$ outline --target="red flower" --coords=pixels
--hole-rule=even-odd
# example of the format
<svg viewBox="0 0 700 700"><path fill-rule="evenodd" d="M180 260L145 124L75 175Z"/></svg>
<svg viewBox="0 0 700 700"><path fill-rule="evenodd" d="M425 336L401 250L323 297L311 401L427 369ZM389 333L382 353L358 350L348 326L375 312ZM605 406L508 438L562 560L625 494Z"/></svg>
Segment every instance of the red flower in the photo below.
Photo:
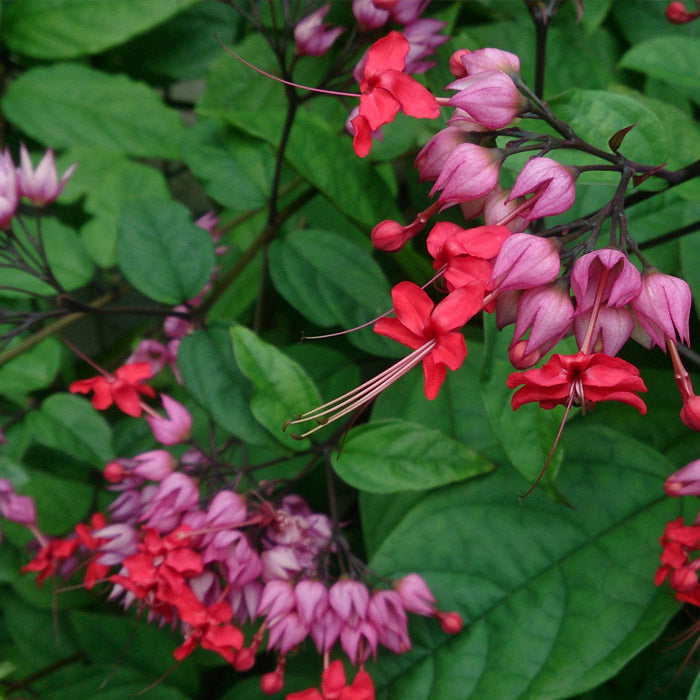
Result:
<svg viewBox="0 0 700 700"><path fill-rule="evenodd" d="M37 586L41 586L45 579L56 574L64 563L73 556L81 541L76 538L67 539L55 538L42 547L34 559L20 569L21 573L32 572L38 572Z"/></svg>
<svg viewBox="0 0 700 700"><path fill-rule="evenodd" d="M232 611L230 605L223 601L207 607L197 600L199 610L197 615L199 619L196 624L190 624L185 641L174 652L175 659L181 661L192 652L198 643L204 648L217 652L227 661L232 664L234 663L234 649L238 650L242 647L244 639L242 632L230 623L232 616ZM189 622L184 617L182 621Z"/></svg>
<svg viewBox="0 0 700 700"><path fill-rule="evenodd" d="M359 115L352 120L354 132L353 148L358 156L365 157L371 149L371 132L392 121L399 110L410 116L418 118L437 118L440 113L440 107L436 99L425 87L403 72L406 58L410 48L408 40L400 32L393 31L375 43L369 48L360 83L360 102Z"/></svg>
<svg viewBox="0 0 700 700"><path fill-rule="evenodd" d="M470 283L452 292L435 306L425 291L413 283L407 281L397 284L391 291L396 318L380 318L374 326L375 332L389 337L413 349L425 349L425 354L422 358L425 382L424 388L427 399L435 399L445 378L447 366L454 371L460 367L468 354L464 338L458 330L481 309L483 302L483 287L477 282Z"/></svg>
<svg viewBox="0 0 700 700"><path fill-rule="evenodd" d="M586 408L591 408L599 401L619 401L635 407L643 414L647 411L645 404L634 392L646 391L646 387L635 366L619 358L609 356L603 353L587 354L581 352L570 356L554 354L541 369L532 369L511 374L507 380L507 386L512 389L520 385L525 385L512 396L512 404L514 411L526 403L537 401L543 409L551 409L558 405L566 405L571 401Z"/></svg>
<svg viewBox="0 0 700 700"><path fill-rule="evenodd" d="M101 375L88 379L75 381L68 387L71 393L88 394L91 390L94 394L91 403L97 410L104 410L114 403L125 413L136 418L142 414L139 393L152 398L157 394L152 387L142 384L142 380L148 379L151 375L151 369L149 363L136 363L125 365L117 369L114 376L108 378Z"/></svg>
<svg viewBox="0 0 700 700"><path fill-rule="evenodd" d="M285 700L375 700L375 689L370 675L363 669L359 670L351 686L346 686L346 675L341 661L335 659L322 673L321 693L315 689L308 689L300 692L288 694Z"/></svg>

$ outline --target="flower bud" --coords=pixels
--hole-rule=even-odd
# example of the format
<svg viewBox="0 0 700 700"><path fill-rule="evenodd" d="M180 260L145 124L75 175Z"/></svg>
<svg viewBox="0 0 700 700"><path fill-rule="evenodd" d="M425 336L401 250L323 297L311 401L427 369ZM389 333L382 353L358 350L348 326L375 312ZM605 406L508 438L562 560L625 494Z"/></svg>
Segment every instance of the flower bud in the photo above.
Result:
<svg viewBox="0 0 700 700"><path fill-rule="evenodd" d="M685 401L680 413L680 417L683 423L689 428L697 432L700 432L700 397L696 396L693 396Z"/></svg>
<svg viewBox="0 0 700 700"><path fill-rule="evenodd" d="M530 201L531 205L522 212L522 217L527 221L562 213L571 207L575 199L575 182L578 172L573 168L562 165L547 157L533 157L525 164L512 189L507 201L529 194L534 194Z"/></svg>
<svg viewBox="0 0 700 700"><path fill-rule="evenodd" d="M552 282L558 275L560 269L559 246L558 242L551 238L545 238L525 233L515 233L505 240L498 255L495 260L490 284L493 289L500 292L512 289L525 290Z"/></svg>
<svg viewBox="0 0 700 700"><path fill-rule="evenodd" d="M326 52L345 29L341 27L329 29L329 25L322 22L330 9L331 3L329 2L297 23L294 29L294 36L297 55L320 56Z"/></svg>
<svg viewBox="0 0 700 700"><path fill-rule="evenodd" d="M447 159L434 186L429 193L432 197L438 190L442 190L438 201L445 205L474 200L484 196L491 192L498 182L500 167L503 158L502 153L499 149L491 149L469 143L464 143L455 147Z"/></svg>
<svg viewBox="0 0 700 700"><path fill-rule="evenodd" d="M183 405L166 395L161 393L161 398L163 406L169 418L156 417L147 415L146 418L153 432L154 436L161 444L168 445L174 445L188 440L191 434L192 420L191 416L187 410Z"/></svg>
<svg viewBox="0 0 700 700"><path fill-rule="evenodd" d="M577 259L573 267L571 277L571 287L577 302L577 314L590 309L598 295L599 286L603 287L599 300L602 304L615 307L623 307L638 296L642 288L641 275L624 253L616 249L604 248L584 255Z"/></svg>
<svg viewBox="0 0 700 700"><path fill-rule="evenodd" d="M693 495L700 496L700 460L694 460L668 477L664 485L664 489L667 495L672 496Z"/></svg>

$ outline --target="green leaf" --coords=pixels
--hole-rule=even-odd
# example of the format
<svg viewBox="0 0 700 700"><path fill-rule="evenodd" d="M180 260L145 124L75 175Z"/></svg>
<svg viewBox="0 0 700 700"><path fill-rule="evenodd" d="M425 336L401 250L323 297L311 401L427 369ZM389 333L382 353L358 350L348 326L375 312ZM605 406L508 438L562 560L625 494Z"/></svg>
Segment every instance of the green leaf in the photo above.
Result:
<svg viewBox="0 0 700 700"><path fill-rule="evenodd" d="M312 381L300 366L275 347L259 339L252 331L238 325L231 330L236 360L241 370L253 384L253 394L251 400L251 410L256 419L281 443L291 449L298 450L309 448L309 440L294 440L288 432L282 432L285 422L301 412L318 406L321 402L318 391Z"/></svg>
<svg viewBox="0 0 700 700"><path fill-rule="evenodd" d="M486 477L426 494L394 527L370 562L371 569L393 578L414 571L425 577L443 610L458 610L466 624L460 635L445 636L433 620L417 621L412 630L413 651L403 656L385 658L374 674L384 700L473 700L485 698L539 700L570 697L602 683L659 634L678 607L667 591L654 587L653 576L659 557L658 537L666 521L678 516L680 503L663 495L662 483L672 466L661 456L636 441L609 430L572 427L566 435L568 462L561 486L570 495L574 509L550 502L538 491L522 504L517 503L518 479L506 468Z"/></svg>
<svg viewBox="0 0 700 700"><path fill-rule="evenodd" d="M68 291L76 289L83 286L89 282L94 272L94 266L83 245L77 233L71 228L54 218L42 218L41 227L48 262L51 270L62 287Z"/></svg>
<svg viewBox="0 0 700 700"><path fill-rule="evenodd" d="M169 191L165 179L160 172L151 167L120 158L101 168L100 178L88 190L84 208L95 217L81 228L81 236L86 249L95 262L102 267L113 267L116 262L116 249L118 233L117 224L124 211L137 199L163 200L169 198Z"/></svg>
<svg viewBox="0 0 700 700"><path fill-rule="evenodd" d="M238 367L233 351L231 336L228 331L222 328L211 328L205 331L199 331L183 338L178 350L178 364L185 386L219 425L245 441L256 444L265 444L269 442L269 436L255 419L250 409L251 383Z"/></svg>
<svg viewBox="0 0 700 700"><path fill-rule="evenodd" d="M111 0L107 3L90 0L32 0L28 2L10 2L5 5L0 37L12 51L36 58L47 59L62 59L100 52L156 25L197 0L149 0L145 3L141 0Z"/></svg>
<svg viewBox="0 0 700 700"><path fill-rule="evenodd" d="M39 411L34 411L27 417L29 432L33 440L39 443L66 453L101 470L114 457L111 445L111 432L105 420L85 399L69 394L54 394L44 401Z"/></svg>
<svg viewBox="0 0 700 700"><path fill-rule="evenodd" d="M128 616L89 612L76 610L70 614L70 621L79 647L93 664L114 663L115 659L121 659L121 665L140 671L147 677L157 678L173 665L173 652L181 642L178 634L151 624L145 624ZM168 685L175 685L188 692L191 697L198 695L198 676L184 666L178 665L168 673ZM148 649L148 654L143 653L143 649Z"/></svg>
<svg viewBox="0 0 700 700"><path fill-rule="evenodd" d="M561 96L550 101L549 105L560 118L568 122L581 138L601 149L609 151L608 141L616 132L633 124L637 124L626 136L619 150L628 159L647 164L661 164L666 160L668 153L667 131L656 115L639 101L629 96L605 91L572 89ZM585 159L579 154L575 154L576 162L583 163Z"/></svg>
<svg viewBox="0 0 700 700"><path fill-rule="evenodd" d="M203 119L189 129L183 147L183 160L197 177L203 180L207 194L219 203L236 211L246 211L264 206L268 202L274 167L274 158L269 145L262 141L252 139L224 126L219 125L216 121Z"/></svg>
<svg viewBox="0 0 700 700"><path fill-rule="evenodd" d="M339 454L334 459L334 469L344 481L361 490L377 493L389 493L408 490L425 490L485 473L493 468L493 464L472 450L437 430L429 429L424 426L397 420L362 425L350 431Z"/></svg>
<svg viewBox="0 0 700 700"><path fill-rule="evenodd" d="M194 224L186 207L174 201L156 201L134 200L124 212L119 222L119 236L117 242L117 260L120 268L130 283L149 298L167 304L177 304L192 298L199 293L210 278L215 259L212 238L202 229Z"/></svg>
<svg viewBox="0 0 700 700"><path fill-rule="evenodd" d="M341 236L330 232L309 230L297 230L280 240L274 241L269 250L270 272L276 288L290 303L315 324L324 327L339 326L343 329L349 329L371 320L386 312L391 306L389 285L380 268L370 255L354 243ZM347 339L356 346L378 355L393 356L405 353L395 343L376 335L370 328L348 334Z"/></svg>
<svg viewBox="0 0 700 700"><path fill-rule="evenodd" d="M33 138L48 146L56 148L68 148L76 146L89 146L127 155L147 157L178 158L184 128L177 113L164 105L155 92L145 84L136 82L123 75L111 75L83 65L68 63L61 63L50 66L32 68L12 82L1 104L6 118Z"/></svg>
<svg viewBox="0 0 700 700"><path fill-rule="evenodd" d="M623 57L620 63L621 67L639 71L651 76L665 81L679 88L684 88L689 96L700 103L700 77L697 72L696 68L700 63L700 38L669 34L664 36L656 36L632 47Z"/></svg>
<svg viewBox="0 0 700 700"><path fill-rule="evenodd" d="M53 381L58 371L61 358L61 344L56 338L50 337L44 340L34 347L8 362L0 367L0 394L20 394L29 393L49 386Z"/></svg>

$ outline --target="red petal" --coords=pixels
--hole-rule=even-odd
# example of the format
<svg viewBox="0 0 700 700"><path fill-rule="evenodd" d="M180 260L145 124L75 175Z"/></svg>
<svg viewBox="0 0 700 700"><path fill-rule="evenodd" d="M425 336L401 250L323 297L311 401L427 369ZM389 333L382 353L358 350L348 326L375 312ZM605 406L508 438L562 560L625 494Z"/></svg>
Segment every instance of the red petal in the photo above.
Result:
<svg viewBox="0 0 700 700"><path fill-rule="evenodd" d="M374 326L374 331L379 334L388 337L413 349L417 349L426 343L424 338L413 333L409 330L396 318L382 318L377 321Z"/></svg>
<svg viewBox="0 0 700 700"><path fill-rule="evenodd" d="M128 415L135 417L139 417L142 412L139 395L133 386L120 382L114 384L112 390L112 396L118 408Z"/></svg>
<svg viewBox="0 0 700 700"><path fill-rule="evenodd" d="M357 115L351 122L353 129L353 148L357 156L362 158L368 155L372 146L372 133L366 118L362 115Z"/></svg>
<svg viewBox="0 0 700 700"><path fill-rule="evenodd" d="M148 379L151 375L151 367L149 363L145 362L139 362L125 365L117 369L115 373L116 378L124 381L130 384L134 384L143 380Z"/></svg>
<svg viewBox="0 0 700 700"><path fill-rule="evenodd" d="M497 257L504 242L511 234L510 230L504 226L496 225L487 225L465 230L451 238L446 244L446 250L451 256L458 255L470 255L488 260Z"/></svg>
<svg viewBox="0 0 700 700"><path fill-rule="evenodd" d="M376 87L360 95L360 107L359 111L360 115L365 117L371 130L374 131L384 124L392 122L400 108L399 102L394 98L390 92L380 87Z"/></svg>
<svg viewBox="0 0 700 700"><path fill-rule="evenodd" d="M95 378L93 385L94 394L91 402L94 407L99 410L103 410L109 407L113 403L112 386L105 378L100 376Z"/></svg>
<svg viewBox="0 0 700 700"><path fill-rule="evenodd" d="M391 294L396 317L407 329L426 340L426 331L431 325L430 316L435 305L425 291L413 283L404 280L393 287Z"/></svg>
<svg viewBox="0 0 700 700"><path fill-rule="evenodd" d="M432 258L437 258L446 242L450 237L465 230L452 222L438 222L432 229L428 235L426 241L427 249Z"/></svg>
<svg viewBox="0 0 700 700"><path fill-rule="evenodd" d="M385 37L377 41L369 48L363 74L366 79L390 69L402 71L405 65L405 59L410 48L408 40L400 33L396 31L392 31Z"/></svg>
<svg viewBox="0 0 700 700"><path fill-rule="evenodd" d="M453 332L440 336L437 340L437 344L435 349L430 354L431 359L436 363L440 363L445 365L450 369L454 371L460 367L466 358L467 354L467 349L464 337L459 333Z"/></svg>
<svg viewBox="0 0 700 700"><path fill-rule="evenodd" d="M467 285L453 291L438 304L432 314L431 319L433 327L438 333L446 333L460 328L483 307L483 286L477 282L472 282Z"/></svg>
<svg viewBox="0 0 700 700"><path fill-rule="evenodd" d="M374 92L382 88L391 94L399 104L403 112L409 116L420 118L437 119L440 115L440 106L436 99L430 91L407 74L397 71L384 71L379 77L379 82Z"/></svg>
<svg viewBox="0 0 700 700"><path fill-rule="evenodd" d="M427 399L432 400L437 397L440 388L446 376L446 368L444 364L436 364L432 359L431 354L423 360L424 386L424 392Z"/></svg>

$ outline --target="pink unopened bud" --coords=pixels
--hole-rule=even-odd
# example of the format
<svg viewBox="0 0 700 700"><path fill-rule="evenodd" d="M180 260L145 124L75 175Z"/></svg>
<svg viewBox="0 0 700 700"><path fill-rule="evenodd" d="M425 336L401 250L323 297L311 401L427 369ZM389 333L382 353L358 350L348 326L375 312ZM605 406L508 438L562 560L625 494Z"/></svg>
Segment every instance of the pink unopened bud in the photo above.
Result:
<svg viewBox="0 0 700 700"><path fill-rule="evenodd" d="M252 669L255 664L256 657L255 652L248 648L242 648L235 653L233 665L237 671L242 672Z"/></svg>
<svg viewBox="0 0 700 700"><path fill-rule="evenodd" d="M446 88L460 91L455 95L451 97L448 104L462 109L478 123L490 129L499 129L508 125L519 115L527 109L528 101L518 90L513 81L507 74L501 71L490 70L477 73L453 82Z"/></svg>
<svg viewBox="0 0 700 700"><path fill-rule="evenodd" d="M0 479L0 515L13 522L23 525L36 525L36 513L34 501L31 497L19 495L15 492L13 484L8 479Z"/></svg>
<svg viewBox="0 0 700 700"><path fill-rule="evenodd" d="M529 328L530 332L524 352L526 355L539 349L541 356L550 350L564 337L571 328L574 318L574 307L568 289L568 284L561 282L554 282L549 284L524 291L518 303L517 318L514 333L514 339L520 340Z"/></svg>
<svg viewBox="0 0 700 700"><path fill-rule="evenodd" d="M256 616L266 615L271 622L295 609L296 605L296 599L294 593L294 589L290 583L285 580L276 579L268 582L263 589Z"/></svg>
<svg viewBox="0 0 700 700"><path fill-rule="evenodd" d="M526 163L513 186L507 201L530 194L530 206L521 213L525 221L531 221L542 217L560 214L571 207L575 199L575 181L578 174L574 168L561 165L552 159L544 157L533 157Z"/></svg>
<svg viewBox="0 0 700 700"><path fill-rule="evenodd" d="M455 612L446 612L448 613L438 612L437 616L443 631L447 634L457 634L463 629L463 621L461 616Z"/></svg>
<svg viewBox="0 0 700 700"><path fill-rule="evenodd" d="M366 619L370 596L366 586L362 583L358 581L347 579L341 579L332 586L329 591L329 605L344 622L348 625L356 625L358 621Z"/></svg>
<svg viewBox="0 0 700 700"><path fill-rule="evenodd" d="M485 198L483 209L484 220L487 225L501 225L506 226L512 233L523 232L527 227L527 221L520 214L520 209L525 202L525 198L511 198L509 191L502 189L498 184L495 189Z"/></svg>
<svg viewBox="0 0 700 700"><path fill-rule="evenodd" d="M435 134L419 152L414 162L415 166L419 171L421 181L437 180L449 156L456 147L469 141L469 132L461 124L446 127Z"/></svg>
<svg viewBox="0 0 700 700"><path fill-rule="evenodd" d="M465 77L467 73L463 63L463 58L471 53L471 51L467 49L459 49L450 56L449 65L450 72L457 78Z"/></svg>
<svg viewBox="0 0 700 700"><path fill-rule="evenodd" d="M491 192L498 182L498 178L503 157L502 151L498 149L491 149L469 143L464 143L457 146L448 157L436 182L430 192L431 197L438 191L442 190L438 201L445 205L474 200L484 196Z"/></svg>
<svg viewBox="0 0 700 700"><path fill-rule="evenodd" d="M680 417L683 423L689 428L697 432L700 432L700 397L696 396L692 396L685 401L680 413Z"/></svg>
<svg viewBox="0 0 700 700"><path fill-rule="evenodd" d="M36 169L34 170L26 147L21 143L20 150L21 167L17 169L17 184L19 196L26 196L36 207L42 207L54 201L62 191L78 165L72 165L63 175L59 181L57 175L53 149L48 149Z"/></svg>
<svg viewBox="0 0 700 700"><path fill-rule="evenodd" d="M423 578L416 574L410 574L394 582L394 587L400 597L404 607L407 611L424 616L432 616L435 612L435 599L427 584Z"/></svg>
<svg viewBox="0 0 700 700"><path fill-rule="evenodd" d="M700 460L694 460L668 477L664 485L664 489L667 495L672 496L693 495L700 496Z"/></svg>
<svg viewBox="0 0 700 700"><path fill-rule="evenodd" d="M645 269L642 274L642 286L638 296L631 300L631 305L635 316L641 327L662 350L666 351L666 336L675 341L676 334L681 342L689 344L689 319L692 297L688 284L682 279L661 273L654 269Z"/></svg>
<svg viewBox="0 0 700 700"><path fill-rule="evenodd" d="M284 678L282 674L277 672L270 672L265 674L261 677L260 684L262 692L268 695L273 695L281 692L284 686Z"/></svg>
<svg viewBox="0 0 700 700"><path fill-rule="evenodd" d="M316 580L302 580L297 583L295 589L295 594L297 609L301 620L303 624L310 626L321 619L328 607L328 592L325 585Z"/></svg>
<svg viewBox="0 0 700 700"><path fill-rule="evenodd" d="M599 303L615 307L623 307L639 295L642 285L640 273L620 250L605 248L581 256L574 264L571 276L571 287L577 301L577 312L580 313L593 307L595 300L599 298Z"/></svg>
<svg viewBox="0 0 700 700"><path fill-rule="evenodd" d="M508 351L508 357L510 362L515 369L522 370L527 369L538 363L545 353L540 348L536 348L528 353L527 348L527 340L521 340L511 344Z"/></svg>
<svg viewBox="0 0 700 700"><path fill-rule="evenodd" d="M410 227L403 226L399 222L391 220L385 220L378 223L373 229L371 235L371 240L376 249L388 252L394 252L400 250L412 236Z"/></svg>
<svg viewBox="0 0 700 700"><path fill-rule="evenodd" d="M512 289L531 289L551 282L558 276L560 268L559 246L558 242L551 238L543 238L535 235L523 233L515 233L505 240L498 255L495 260L490 284L493 289L500 292Z"/></svg>
<svg viewBox="0 0 700 700"><path fill-rule="evenodd" d="M514 75L520 73L520 60L516 55L506 51L494 48L480 49L461 55L460 59L464 68L466 75L473 75L481 72L494 70L504 72L510 75Z"/></svg>
<svg viewBox="0 0 700 700"><path fill-rule="evenodd" d="M329 24L324 24L323 20L330 9L331 3L329 2L297 23L294 30L294 36L296 48L296 52L300 55L320 56L326 52L345 29L341 27L329 28Z"/></svg>
<svg viewBox="0 0 700 700"><path fill-rule="evenodd" d="M174 445L188 440L191 434L192 420L191 416L187 410L183 405L166 395L161 393L161 398L163 406L169 418L164 418L147 415L146 418L153 432L154 436L161 444L168 445Z"/></svg>

